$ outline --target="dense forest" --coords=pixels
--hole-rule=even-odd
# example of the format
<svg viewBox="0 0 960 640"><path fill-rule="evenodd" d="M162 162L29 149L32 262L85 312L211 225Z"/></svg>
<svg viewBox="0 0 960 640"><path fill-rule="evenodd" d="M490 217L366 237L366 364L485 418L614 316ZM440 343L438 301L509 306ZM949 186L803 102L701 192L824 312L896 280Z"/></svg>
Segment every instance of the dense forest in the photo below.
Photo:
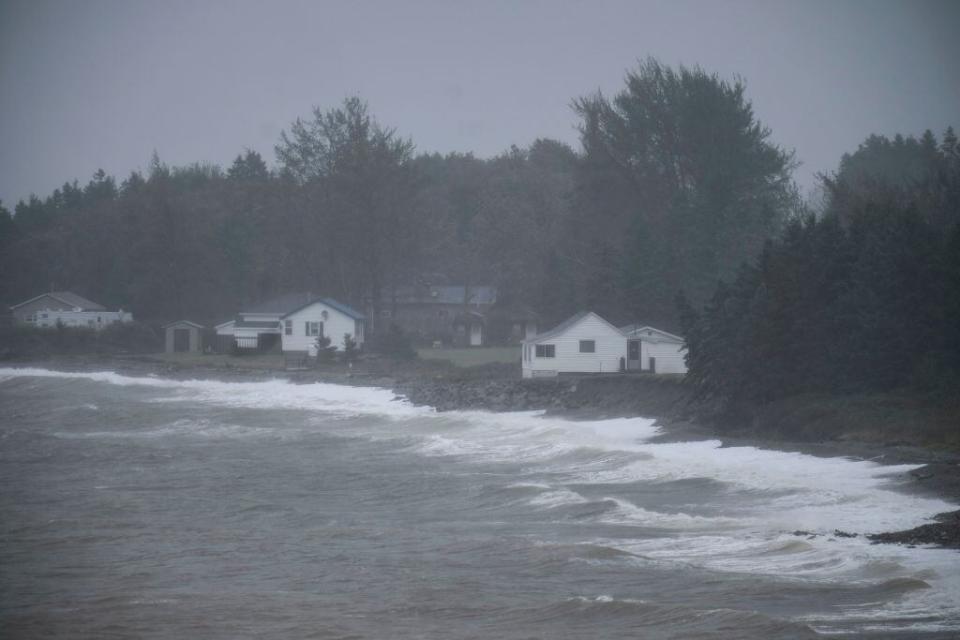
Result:
<svg viewBox="0 0 960 640"><path fill-rule="evenodd" d="M537 311L544 327L582 309L592 309L616 323L643 322L684 333L688 340L689 379L700 397L721 403L731 412L802 392L881 390L906 387L957 389L960 372L960 148L951 128L939 139L928 131L920 139L873 136L840 160L837 172L821 176L823 203L803 205L792 179L793 154L777 146L754 113L744 85L692 67L672 69L650 58L626 74L624 87L612 97L596 93L572 101L581 137L579 150L544 138L485 160L467 153L417 154L413 142L378 122L361 99L353 97L330 109L316 108L281 134L273 168L256 151L245 150L226 170L208 165L169 167L154 154L147 171L118 180L98 170L87 184L67 183L45 198L32 196L9 211L0 205L0 299L9 305L50 289L69 289L148 321L188 318L209 322L229 317L245 304L288 291L313 291L378 313L398 287L413 283L493 284L499 288L500 304Z"/></svg>
<svg viewBox="0 0 960 640"><path fill-rule="evenodd" d="M843 156L837 174L821 177L826 193L823 212L792 220L782 234L768 241L757 259L744 265L734 280L721 284L704 309L682 300L690 373L689 378L702 399L717 400L734 416L783 397L806 393L855 393L910 389L955 398L960 385L960 146L952 128L939 141L928 131L921 139L871 136L852 154Z"/></svg>
<svg viewBox="0 0 960 640"><path fill-rule="evenodd" d="M554 140L538 140L525 149L513 147L489 160L468 153L416 154L414 143L376 120L362 100L353 97L330 109L318 108L290 125L276 144L276 164L271 169L258 152L244 151L226 170L205 164L170 168L155 155L147 169L118 180L98 170L87 184L67 183L45 198L33 196L0 213L0 299L9 305L51 289L70 289L110 306L129 309L142 321L192 318L205 322L230 317L241 305L291 290L314 291L366 309L388 303L395 287L416 282L497 285L501 304L533 309L546 325L589 307L619 322L644 321L677 330L676 292L683 290L696 305L707 300L719 277L732 277L741 261L752 258L798 211L790 154L770 142L770 133L756 118L741 82L729 82L698 68L670 69L651 58L626 75L625 86L615 96L591 95L573 101L582 141L578 151Z"/></svg>

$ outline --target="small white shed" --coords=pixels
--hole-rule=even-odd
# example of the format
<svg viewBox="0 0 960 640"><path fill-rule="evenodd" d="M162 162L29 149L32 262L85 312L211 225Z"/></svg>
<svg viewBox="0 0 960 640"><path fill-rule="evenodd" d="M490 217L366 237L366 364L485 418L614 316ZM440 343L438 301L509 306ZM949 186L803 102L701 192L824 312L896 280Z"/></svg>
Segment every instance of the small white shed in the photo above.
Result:
<svg viewBox="0 0 960 640"><path fill-rule="evenodd" d="M200 352L202 349L202 333L204 326L188 320L180 320L164 325L165 335L165 350L168 353L183 352Z"/></svg>
<svg viewBox="0 0 960 640"><path fill-rule="evenodd" d="M323 298L311 302L281 317L282 352L305 353L312 357L317 355L316 342L319 337L330 337L332 347L342 351L345 346L345 335L349 335L359 348L364 343L364 315L349 307L330 298Z"/></svg>
<svg viewBox="0 0 960 640"><path fill-rule="evenodd" d="M620 328L627 340L627 370L632 371L647 371L660 374L686 374L687 370L684 353L685 347L685 340L681 337L650 326L635 324Z"/></svg>
<svg viewBox="0 0 960 640"><path fill-rule="evenodd" d="M522 372L524 378L556 376L563 373L614 373L620 371L626 356L626 341L621 331L594 312L585 311L577 314L550 330L522 342Z"/></svg>

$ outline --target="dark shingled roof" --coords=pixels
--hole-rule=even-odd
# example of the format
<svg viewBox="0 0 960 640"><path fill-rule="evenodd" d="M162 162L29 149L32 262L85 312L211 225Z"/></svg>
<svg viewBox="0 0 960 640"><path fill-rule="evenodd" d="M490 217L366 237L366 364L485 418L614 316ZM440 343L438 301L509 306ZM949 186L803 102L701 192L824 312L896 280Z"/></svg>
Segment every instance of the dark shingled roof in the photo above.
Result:
<svg viewBox="0 0 960 640"><path fill-rule="evenodd" d="M188 325L195 328L200 329L205 329L205 326L195 322L188 320L177 320L163 325L164 329L176 326L177 325Z"/></svg>
<svg viewBox="0 0 960 640"><path fill-rule="evenodd" d="M409 286L399 287L396 293L397 304L464 304L465 290L465 285L432 285L428 287ZM497 298L497 288L489 285L469 286L468 300L466 301L468 305L491 305L495 303ZM390 294L386 293L383 299L390 299Z"/></svg>
<svg viewBox="0 0 960 640"><path fill-rule="evenodd" d="M357 320L364 320L365 316L348 305L339 302L331 298L317 298L306 303L286 313L283 317L291 315L315 303L321 303Z"/></svg>
<svg viewBox="0 0 960 640"><path fill-rule="evenodd" d="M19 307L43 297L48 296L57 300L63 304L72 308L79 308L85 311L106 311L105 307L70 291L57 291L43 294L30 299L26 301L10 307L12 309Z"/></svg>
<svg viewBox="0 0 960 640"><path fill-rule="evenodd" d="M625 334L628 338L639 338L652 343L668 343L683 344L685 341L683 337L646 325L641 325L638 323L620 327L621 332Z"/></svg>
<svg viewBox="0 0 960 640"><path fill-rule="evenodd" d="M238 320L234 324L235 328L264 328L277 329L279 324L275 321L244 321Z"/></svg>

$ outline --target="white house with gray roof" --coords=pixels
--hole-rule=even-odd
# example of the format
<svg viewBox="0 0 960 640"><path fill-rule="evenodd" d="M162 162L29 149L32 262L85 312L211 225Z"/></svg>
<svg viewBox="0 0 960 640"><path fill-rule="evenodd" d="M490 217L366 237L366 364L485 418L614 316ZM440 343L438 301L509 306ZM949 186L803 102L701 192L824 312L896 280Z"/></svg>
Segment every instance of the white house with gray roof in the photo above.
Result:
<svg viewBox="0 0 960 640"><path fill-rule="evenodd" d="M316 355L315 340L321 336L331 337L331 346L343 349L344 334L349 333L360 347L364 338L364 315L348 306L330 298L318 297L308 293L291 293L251 306L240 312L234 321L222 323L216 327L218 333L232 330L237 348L267 350L279 345L282 351Z"/></svg>
<svg viewBox="0 0 960 640"><path fill-rule="evenodd" d="M360 348L364 342L364 316L350 307L329 298L322 298L310 302L284 315L281 319L283 329L282 338L282 349L284 353L302 353L313 357L317 355L317 339L326 337L331 340L330 346L343 351L346 346L346 335Z"/></svg>
<svg viewBox="0 0 960 640"><path fill-rule="evenodd" d="M18 324L43 328L54 328L58 326L81 327L99 330L116 323L133 321L132 314L121 309L117 311L109 311L104 306L69 291L55 291L40 295L10 307L10 311L14 321Z"/></svg>
<svg viewBox="0 0 960 640"><path fill-rule="evenodd" d="M613 373L624 371L644 371L654 373L686 373L687 369L683 354L685 343L683 338L649 326L636 324L617 328L595 313L587 311L577 314L548 331L522 342L522 372L524 378L552 377L563 374Z"/></svg>
<svg viewBox="0 0 960 640"><path fill-rule="evenodd" d="M594 312L585 311L577 314L550 330L522 342L522 372L524 378L550 377L565 373L613 373L621 370L621 363L626 358L626 339L621 331Z"/></svg>

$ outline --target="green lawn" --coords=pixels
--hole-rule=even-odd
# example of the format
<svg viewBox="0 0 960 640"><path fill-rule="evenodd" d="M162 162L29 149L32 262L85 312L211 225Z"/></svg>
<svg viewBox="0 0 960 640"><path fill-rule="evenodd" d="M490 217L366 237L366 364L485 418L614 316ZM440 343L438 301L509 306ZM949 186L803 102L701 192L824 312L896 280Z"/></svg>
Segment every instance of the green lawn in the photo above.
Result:
<svg viewBox="0 0 960 640"><path fill-rule="evenodd" d="M460 367L467 367L492 363L502 363L519 364L521 353L519 346L502 347L449 348L423 348L417 349L420 359L447 360Z"/></svg>
<svg viewBox="0 0 960 640"><path fill-rule="evenodd" d="M278 353L262 353L239 356L224 354L178 353L160 353L150 356L158 360L189 366L201 365L217 367L223 367L228 366L241 369L285 369L285 362L283 356Z"/></svg>
<svg viewBox="0 0 960 640"><path fill-rule="evenodd" d="M240 356L225 354L177 353L160 353L150 356L158 360L188 366L231 367L241 369L285 369L284 357L278 353L255 354ZM417 349L420 358L426 360L447 360L459 367L468 367L493 363L519 364L521 352L519 346L504 347L444 348L423 348Z"/></svg>
<svg viewBox="0 0 960 640"><path fill-rule="evenodd" d="M441 349L424 348L416 350L423 360L448 360L459 367L474 367L481 364L488 364L495 362L513 364L520 364L520 346L514 347L476 347L465 349L456 349L445 347Z"/></svg>

